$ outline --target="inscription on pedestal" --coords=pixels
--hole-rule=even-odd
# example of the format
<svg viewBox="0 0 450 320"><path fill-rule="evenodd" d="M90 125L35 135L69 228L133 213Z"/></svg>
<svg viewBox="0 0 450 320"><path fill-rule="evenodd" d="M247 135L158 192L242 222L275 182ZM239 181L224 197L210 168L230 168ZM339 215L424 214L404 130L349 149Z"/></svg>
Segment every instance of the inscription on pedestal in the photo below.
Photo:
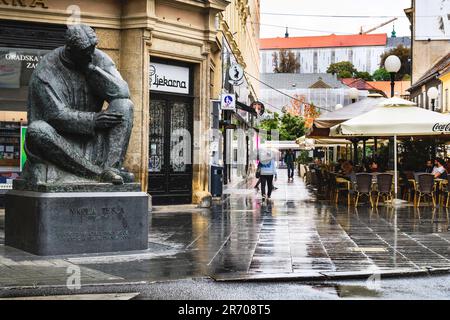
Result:
<svg viewBox="0 0 450 320"><path fill-rule="evenodd" d="M100 194L94 193L66 193L62 198L61 195L32 192L27 192L25 196L20 192L14 191L7 195L7 217L5 222L7 237L7 245L40 255L70 254L143 250L147 248L148 238L148 198L146 194L141 192L129 193L104 193ZM15 208L14 214L9 214L9 208Z"/></svg>

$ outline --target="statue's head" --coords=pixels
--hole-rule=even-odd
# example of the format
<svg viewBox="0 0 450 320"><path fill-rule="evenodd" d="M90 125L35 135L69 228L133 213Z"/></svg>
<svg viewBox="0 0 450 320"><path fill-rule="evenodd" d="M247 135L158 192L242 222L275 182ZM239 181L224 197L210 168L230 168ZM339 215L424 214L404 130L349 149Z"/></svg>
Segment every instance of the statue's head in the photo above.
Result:
<svg viewBox="0 0 450 320"><path fill-rule="evenodd" d="M90 27L86 25L82 24L78 24L69 26L66 35L66 49L68 52L72 61L76 64L82 65L83 66L88 64L92 61L94 52L96 47L98 43L98 40L94 30Z"/></svg>

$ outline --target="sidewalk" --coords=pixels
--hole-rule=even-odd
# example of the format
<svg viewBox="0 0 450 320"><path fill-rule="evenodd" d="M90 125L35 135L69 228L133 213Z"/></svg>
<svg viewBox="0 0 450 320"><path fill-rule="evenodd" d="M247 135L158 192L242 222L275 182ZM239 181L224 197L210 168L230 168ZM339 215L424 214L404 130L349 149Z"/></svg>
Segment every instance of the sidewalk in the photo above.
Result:
<svg viewBox="0 0 450 320"><path fill-rule="evenodd" d="M446 209L419 208L409 207L396 209L385 207L373 210L363 204L357 208L342 206L332 206L326 201L318 201L299 178L288 185L285 172L280 170L278 179L275 183L279 189L273 193L273 204L263 205L260 197L253 188L234 186L229 189L224 201L209 210L190 210L175 213L162 211L153 213L150 226L149 249L145 251L113 254L49 257L38 257L4 246L4 216L0 213L0 297L13 288L34 288L42 286L66 286L69 275L74 266L81 267L81 286L98 285L132 285L148 282L203 277L210 277L218 281L275 280L324 280L338 278L366 278L375 274L389 276L425 274L450 271L450 247L449 214Z"/></svg>

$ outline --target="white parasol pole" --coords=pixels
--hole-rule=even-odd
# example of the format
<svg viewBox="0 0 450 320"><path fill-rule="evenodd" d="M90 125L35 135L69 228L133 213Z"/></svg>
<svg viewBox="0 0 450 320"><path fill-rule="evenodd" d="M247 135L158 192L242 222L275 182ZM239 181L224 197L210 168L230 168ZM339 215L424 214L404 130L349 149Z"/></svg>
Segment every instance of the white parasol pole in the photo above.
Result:
<svg viewBox="0 0 450 320"><path fill-rule="evenodd" d="M394 191L395 197L394 201L398 200L397 199L398 182L397 173L398 168L397 167L397 135L394 135L394 185L395 189Z"/></svg>

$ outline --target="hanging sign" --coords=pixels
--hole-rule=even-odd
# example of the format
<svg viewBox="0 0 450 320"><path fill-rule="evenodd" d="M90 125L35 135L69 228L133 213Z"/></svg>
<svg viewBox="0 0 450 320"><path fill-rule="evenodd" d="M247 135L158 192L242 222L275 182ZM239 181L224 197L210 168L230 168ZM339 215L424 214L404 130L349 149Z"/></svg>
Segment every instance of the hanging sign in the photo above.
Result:
<svg viewBox="0 0 450 320"><path fill-rule="evenodd" d="M232 85L237 86L243 84L244 72L243 67L238 64L232 64L230 68L229 69L229 76L231 80L229 81Z"/></svg>
<svg viewBox="0 0 450 320"><path fill-rule="evenodd" d="M222 94L221 101L221 109L224 110L235 111L236 109L236 99L235 94Z"/></svg>
<svg viewBox="0 0 450 320"><path fill-rule="evenodd" d="M265 112L265 108L264 104L258 101L254 101L250 106L251 108L255 110L258 116L262 116Z"/></svg>
<svg viewBox="0 0 450 320"><path fill-rule="evenodd" d="M190 74L188 69L190 68L184 67L152 62L150 65L150 90L164 92L185 94L189 94L189 78Z"/></svg>

